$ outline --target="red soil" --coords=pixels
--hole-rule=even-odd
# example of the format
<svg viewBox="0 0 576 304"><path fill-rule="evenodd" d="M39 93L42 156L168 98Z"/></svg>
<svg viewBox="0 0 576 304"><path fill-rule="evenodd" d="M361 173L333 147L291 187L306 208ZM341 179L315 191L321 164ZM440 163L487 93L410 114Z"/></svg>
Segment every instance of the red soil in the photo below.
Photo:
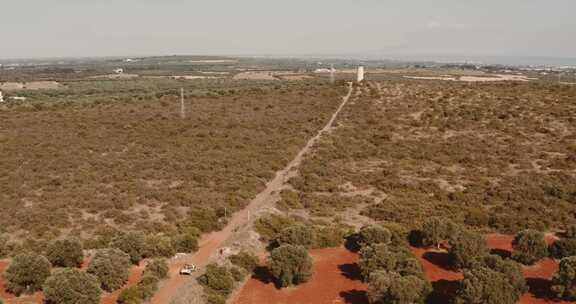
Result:
<svg viewBox="0 0 576 304"><path fill-rule="evenodd" d="M277 289L264 269L246 283L235 298L230 302L237 304L257 304L261 303L292 304L296 303L301 304L311 303L318 304L346 303L355 304L367 304L366 295L367 286L360 279L359 269L356 264L358 256L344 248L330 248L313 250L310 253L314 260L314 276L310 281L294 288Z"/></svg>

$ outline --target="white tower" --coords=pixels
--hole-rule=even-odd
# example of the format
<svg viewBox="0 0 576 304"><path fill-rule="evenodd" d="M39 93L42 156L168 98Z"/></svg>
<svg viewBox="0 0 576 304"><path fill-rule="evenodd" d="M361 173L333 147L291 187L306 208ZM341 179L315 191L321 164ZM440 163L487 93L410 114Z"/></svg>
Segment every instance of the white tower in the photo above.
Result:
<svg viewBox="0 0 576 304"><path fill-rule="evenodd" d="M3 93L0 89L0 103L3 103L4 101Z"/></svg>
<svg viewBox="0 0 576 304"><path fill-rule="evenodd" d="M359 66L358 68L357 75L357 82L362 82L364 80L365 76L365 71L363 66Z"/></svg>

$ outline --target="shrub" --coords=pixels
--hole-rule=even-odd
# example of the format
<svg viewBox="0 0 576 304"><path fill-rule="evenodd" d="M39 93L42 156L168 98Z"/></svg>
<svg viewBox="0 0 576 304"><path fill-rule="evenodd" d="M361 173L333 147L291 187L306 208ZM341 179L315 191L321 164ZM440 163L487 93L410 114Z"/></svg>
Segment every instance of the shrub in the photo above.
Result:
<svg viewBox="0 0 576 304"><path fill-rule="evenodd" d="M233 290L234 286L234 279L231 274L229 270L225 267L214 264L209 264L206 268L206 272L198 278L198 282L205 287L210 289L222 295L228 295Z"/></svg>
<svg viewBox="0 0 576 304"><path fill-rule="evenodd" d="M268 267L271 273L277 280L278 286L285 287L292 285L297 285L307 281L311 278L313 262L306 249L301 246L287 245L283 245L271 251Z"/></svg>
<svg viewBox="0 0 576 304"><path fill-rule="evenodd" d="M431 290L430 285L423 279L413 275L403 276L394 272L381 270L370 273L368 293L368 298L370 303L379 304L389 304L387 303L400 304L424 303Z"/></svg>
<svg viewBox="0 0 576 304"><path fill-rule="evenodd" d="M159 278L153 274L151 273L146 273L142 278L138 285L138 287L141 291L142 299L148 299L152 297L157 291L158 290Z"/></svg>
<svg viewBox="0 0 576 304"><path fill-rule="evenodd" d="M164 259L154 259L147 264L144 270L144 275L149 274L153 275L160 279L165 279L168 275L169 268L166 260Z"/></svg>
<svg viewBox="0 0 576 304"><path fill-rule="evenodd" d="M441 242L446 241L454 237L458 230L457 225L449 219L438 217L433 217L428 219L423 223L422 234L422 246L435 246L439 247Z"/></svg>
<svg viewBox="0 0 576 304"><path fill-rule="evenodd" d="M576 238L576 225L570 225L565 229L564 236L567 238Z"/></svg>
<svg viewBox="0 0 576 304"><path fill-rule="evenodd" d="M72 240L68 239L66 240L57 240L51 243L47 248L46 252L46 256L53 266L60 267L78 267L82 264L83 258L83 251L82 244L77 240Z"/></svg>
<svg viewBox="0 0 576 304"><path fill-rule="evenodd" d="M142 293L140 288L136 286L132 287L130 287L123 290L120 294L118 298L118 303L121 304L140 304L143 302L143 298Z"/></svg>
<svg viewBox="0 0 576 304"><path fill-rule="evenodd" d="M494 255L489 255L482 259L482 263L478 267L486 267L492 270L503 274L507 279L517 293L518 298L519 297L528 291L528 286L525 277L519 264L512 260L503 260L500 256Z"/></svg>
<svg viewBox="0 0 576 304"><path fill-rule="evenodd" d="M214 291L208 290L209 291L205 291L205 295L206 303L209 304L225 304L226 302L227 296L220 294Z"/></svg>
<svg viewBox="0 0 576 304"><path fill-rule="evenodd" d="M524 264L532 264L541 259L547 256L548 250L543 233L538 231L532 230L525 230L518 233L515 237L512 245L514 250L512 256L513 259L520 262Z"/></svg>
<svg viewBox="0 0 576 304"><path fill-rule="evenodd" d="M123 286L128 279L130 266L130 256L119 249L102 249L97 252L89 266L87 272L96 276L101 284L102 289L111 292Z"/></svg>
<svg viewBox="0 0 576 304"><path fill-rule="evenodd" d="M134 264L138 264L143 257L144 253L146 249L146 239L144 234L140 232L126 232L128 233L123 233L115 237L110 243L110 247L119 249L126 253L130 256L130 261Z"/></svg>
<svg viewBox="0 0 576 304"><path fill-rule="evenodd" d="M31 253L17 255L14 259L4 274L6 282L6 289L11 292L17 295L24 293L32 293L41 289L44 282L50 275L50 262L43 256Z"/></svg>
<svg viewBox="0 0 576 304"><path fill-rule="evenodd" d="M231 267L229 270L232 276L236 282L240 282L240 281L244 280L245 277L247 273L244 269L237 267Z"/></svg>
<svg viewBox="0 0 576 304"><path fill-rule="evenodd" d="M554 242L549 248L550 255L554 257L555 258L560 259L565 257L576 256L576 239L574 238L571 238L567 239L561 239Z"/></svg>
<svg viewBox="0 0 576 304"><path fill-rule="evenodd" d="M457 293L456 303L485 304L515 304L519 298L519 296L514 288L510 283L505 275L501 273L485 267L479 267L464 271L464 279L461 283L460 288Z"/></svg>
<svg viewBox="0 0 576 304"><path fill-rule="evenodd" d="M395 272L404 276L413 275L423 277L422 269L420 264L414 257L408 249L404 247L392 247L381 243L371 246L367 246L361 249L359 253L360 257L360 261L358 263L362 275L365 280L369 279L371 273L375 271L382 270L389 272Z"/></svg>
<svg viewBox="0 0 576 304"><path fill-rule="evenodd" d="M275 240L278 246L286 244L303 246L307 248L311 248L315 242L315 237L313 229L309 225L299 224L297 225L289 226L281 231L277 236Z"/></svg>
<svg viewBox="0 0 576 304"><path fill-rule="evenodd" d="M576 257L568 257L562 259L560 263L558 272L555 275L552 280L552 290L557 297L563 299L567 300L572 301L576 300Z"/></svg>
<svg viewBox="0 0 576 304"><path fill-rule="evenodd" d="M80 303L85 304L98 304L100 301L101 291L97 278L91 275L76 269L66 268L55 271L46 281L43 287L45 297L48 303L57 304L76 304Z"/></svg>
<svg viewBox="0 0 576 304"><path fill-rule="evenodd" d="M450 241L450 247L448 251L454 266L458 268L463 268L470 267L473 263L475 259L483 258L489 254L489 250L485 241L482 235L470 231L464 230L459 233L453 238Z"/></svg>
<svg viewBox="0 0 576 304"><path fill-rule="evenodd" d="M194 252L199 249L198 248L198 236L193 234L187 233L177 234L173 239L173 245L176 252L185 253L189 253Z"/></svg>
<svg viewBox="0 0 576 304"><path fill-rule="evenodd" d="M259 262L258 258L254 255L250 253L243 251L239 253L229 257L230 262L234 265L244 269L249 273L253 273L256 267L258 266Z"/></svg>
<svg viewBox="0 0 576 304"><path fill-rule="evenodd" d="M290 218L273 214L272 214L261 217L255 221L254 226L255 231L260 234L261 238L265 240L271 240L275 238L284 228L295 224L294 220Z"/></svg>
<svg viewBox="0 0 576 304"><path fill-rule="evenodd" d="M335 226L318 226L314 228L315 240L314 248L329 248L342 246L344 242L346 237L349 233L345 229Z"/></svg>
<svg viewBox="0 0 576 304"><path fill-rule="evenodd" d="M153 235L145 237L145 247L142 252L142 256L149 257L163 257L168 258L172 257L176 254L176 250L173 245L172 239L166 236L160 235Z"/></svg>
<svg viewBox="0 0 576 304"><path fill-rule="evenodd" d="M368 226L362 227L358 235L358 245L361 247L365 246L369 246L379 244L390 244L392 237L392 233L387 229L383 227L374 225L372 226Z"/></svg>

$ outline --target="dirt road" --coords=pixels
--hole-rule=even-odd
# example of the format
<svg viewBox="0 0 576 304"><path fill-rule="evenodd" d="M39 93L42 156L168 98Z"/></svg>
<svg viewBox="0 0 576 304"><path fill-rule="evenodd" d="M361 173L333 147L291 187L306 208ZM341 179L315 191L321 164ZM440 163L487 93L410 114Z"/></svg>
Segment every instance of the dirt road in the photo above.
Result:
<svg viewBox="0 0 576 304"><path fill-rule="evenodd" d="M202 268L208 264L211 256L217 253L218 249L241 227L250 223L250 215L255 214L258 210L272 202L276 194L290 178L297 174L296 170L300 165L305 155L324 133L329 131L337 117L352 95L353 89L352 84L349 84L349 90L342 102L326 125L313 137L306 144L299 152L293 160L282 170L277 172L274 178L266 184L266 188L253 199L246 208L234 214L227 225L223 230L204 235L199 242L199 250L194 254L171 262L169 274L170 278L162 283L159 290L151 300L150 304L169 304L179 288L182 288L188 280L194 279L194 277L181 276L177 273L183 265L192 263Z"/></svg>

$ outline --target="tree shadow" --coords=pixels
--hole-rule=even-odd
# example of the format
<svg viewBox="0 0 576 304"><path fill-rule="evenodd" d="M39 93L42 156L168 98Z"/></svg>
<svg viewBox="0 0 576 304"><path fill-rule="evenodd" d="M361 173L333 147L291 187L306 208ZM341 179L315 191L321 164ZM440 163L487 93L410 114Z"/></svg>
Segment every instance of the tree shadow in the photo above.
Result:
<svg viewBox="0 0 576 304"><path fill-rule="evenodd" d="M452 271L454 269L450 256L447 252L435 252L432 251L424 253L423 258L433 264L443 269Z"/></svg>
<svg viewBox="0 0 576 304"><path fill-rule="evenodd" d="M422 243L423 236L423 232L420 230L413 230L409 232L408 239L410 245L417 248L421 248L424 247Z"/></svg>
<svg viewBox="0 0 576 304"><path fill-rule="evenodd" d="M344 299L345 303L350 304L369 304L366 291L358 290L349 290L347 291L343 291L339 293L340 297Z"/></svg>
<svg viewBox="0 0 576 304"><path fill-rule="evenodd" d="M359 243L360 239L359 234L357 233L353 234L352 234L347 237L344 244L345 248L352 252L356 253L360 251L361 247Z"/></svg>
<svg viewBox="0 0 576 304"><path fill-rule="evenodd" d="M544 279L540 278L527 278L526 281L529 287L529 292L533 294L537 298L542 299L546 299L551 300L555 298L555 296L551 289L552 285L551 280Z"/></svg>
<svg viewBox="0 0 576 304"><path fill-rule="evenodd" d="M426 301L427 304L441 304L454 303L455 298L460 285L460 281L456 280L456 281L440 280L432 283L433 291L428 297Z"/></svg>
<svg viewBox="0 0 576 304"><path fill-rule="evenodd" d="M490 254L497 255L504 259L508 259L511 258L512 254L510 251L504 249L500 249L496 248L490 250Z"/></svg>
<svg viewBox="0 0 576 304"><path fill-rule="evenodd" d="M351 264L343 264L338 266L339 270L340 270L342 275L347 278L351 280L356 281L362 280L362 276L361 271L357 263L353 263Z"/></svg>
<svg viewBox="0 0 576 304"><path fill-rule="evenodd" d="M281 289L280 285L274 277L270 272L268 268L264 266L259 266L255 268L254 273L252 276L252 278L262 282L266 284L274 284L275 288L277 289Z"/></svg>

